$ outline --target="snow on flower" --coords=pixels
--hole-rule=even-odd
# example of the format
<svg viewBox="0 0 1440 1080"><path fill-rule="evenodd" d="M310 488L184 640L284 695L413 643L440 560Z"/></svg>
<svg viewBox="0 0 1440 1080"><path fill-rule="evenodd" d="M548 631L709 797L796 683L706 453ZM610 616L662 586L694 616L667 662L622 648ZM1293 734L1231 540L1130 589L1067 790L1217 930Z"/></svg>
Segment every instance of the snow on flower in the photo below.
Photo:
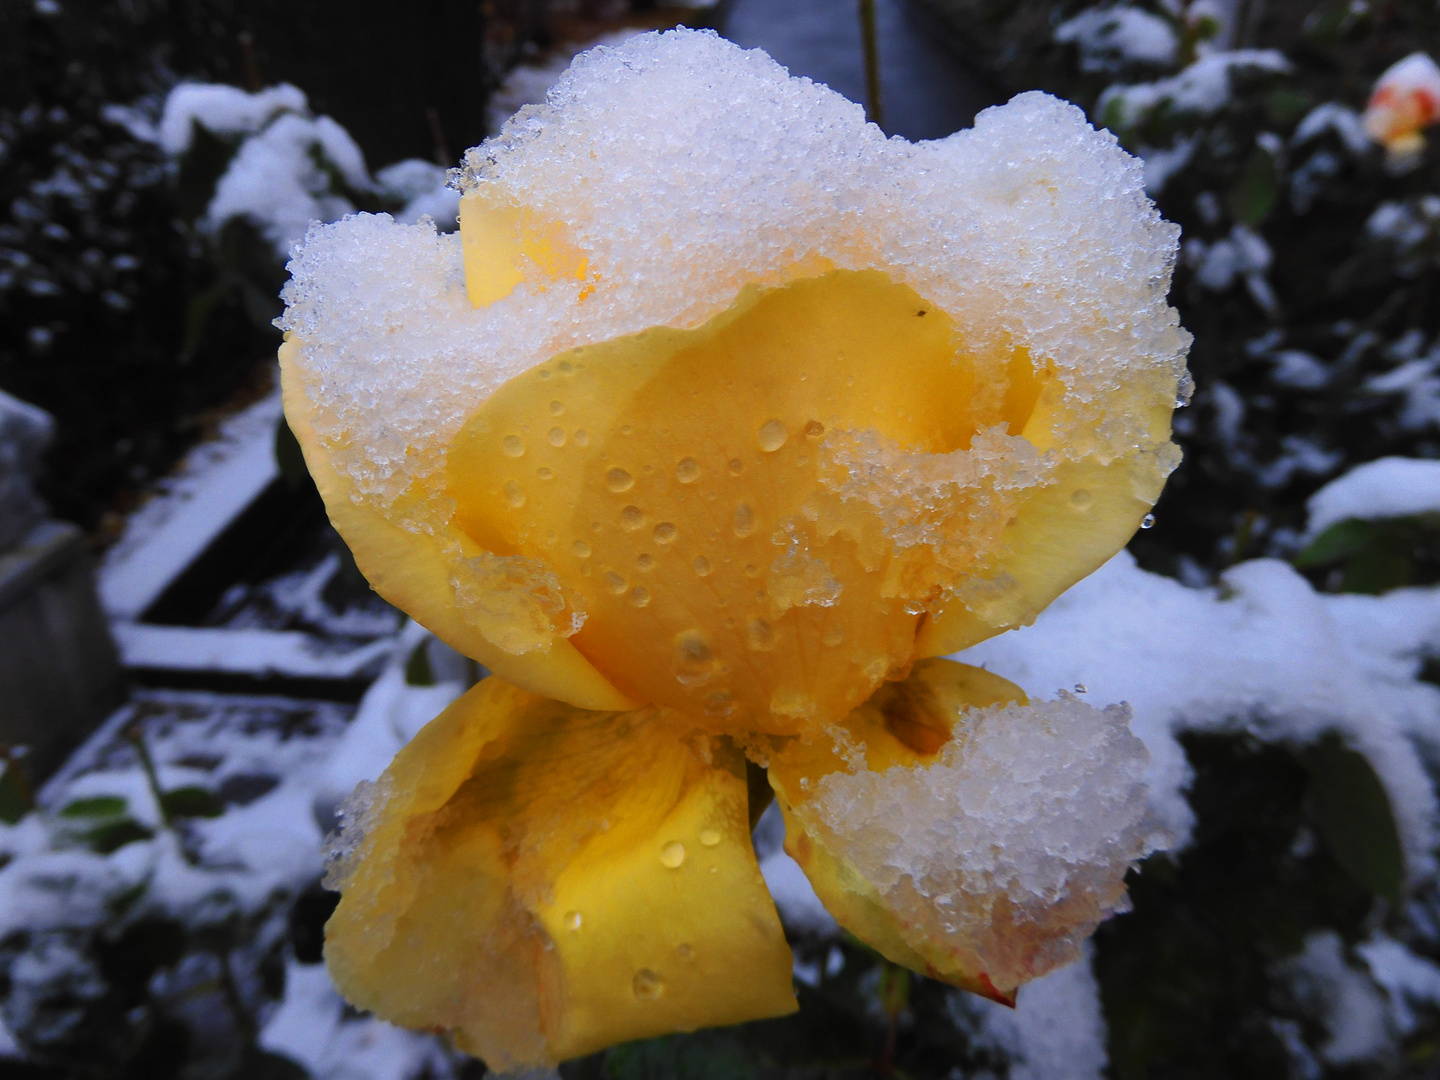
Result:
<svg viewBox="0 0 1440 1080"><path fill-rule="evenodd" d="M1393 168L1404 170L1417 162L1424 145L1423 129L1440 121L1440 68L1429 55L1418 51L1397 62L1385 71L1377 81L1362 118L1365 130L1370 137L1385 147Z"/></svg>
<svg viewBox="0 0 1440 1080"><path fill-rule="evenodd" d="M553 1062L623 1040L792 1011L791 960L751 845L750 825L773 791L786 821L786 844L837 921L892 959L998 1000L1073 957L1098 921L1124 904L1123 872L1161 840L1145 811L1146 755L1123 708L1028 700L1019 686L941 656L1031 621L1060 593L1109 559L1138 527L1179 456L1169 437L1170 412L1187 392L1186 335L1165 300L1177 237L1144 196L1142 167L1070 106L1038 93L981 114L974 128L933 144L886 140L855 105L711 34L677 31L582 55L541 106L526 108L464 161L459 236L366 214L312 230L292 262L282 359L287 414L335 523L377 591L493 673L415 736L376 783L357 790L330 871L343 897L327 932L329 969L349 999L403 1025L442 1029L498 1069Z"/></svg>

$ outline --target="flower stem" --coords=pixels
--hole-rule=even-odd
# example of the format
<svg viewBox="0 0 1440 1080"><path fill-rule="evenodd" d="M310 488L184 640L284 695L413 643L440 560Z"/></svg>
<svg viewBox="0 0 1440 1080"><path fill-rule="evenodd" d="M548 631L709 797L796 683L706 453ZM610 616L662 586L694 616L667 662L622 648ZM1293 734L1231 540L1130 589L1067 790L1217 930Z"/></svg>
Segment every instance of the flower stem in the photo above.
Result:
<svg viewBox="0 0 1440 1080"><path fill-rule="evenodd" d="M864 59L867 102L867 110L870 121L879 126L884 127L880 82L875 0L859 0L859 8Z"/></svg>

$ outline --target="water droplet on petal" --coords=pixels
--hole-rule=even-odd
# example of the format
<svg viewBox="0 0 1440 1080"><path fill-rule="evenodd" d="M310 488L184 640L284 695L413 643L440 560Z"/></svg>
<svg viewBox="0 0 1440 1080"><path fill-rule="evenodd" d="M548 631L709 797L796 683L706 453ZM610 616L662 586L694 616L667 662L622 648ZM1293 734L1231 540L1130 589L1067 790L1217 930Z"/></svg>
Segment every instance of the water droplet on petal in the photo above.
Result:
<svg viewBox="0 0 1440 1080"><path fill-rule="evenodd" d="M570 911L564 915L564 923L572 931L578 930L582 924L582 917L580 912L576 911Z"/></svg>
<svg viewBox="0 0 1440 1080"><path fill-rule="evenodd" d="M678 481L683 484L692 483L699 478L701 469L693 457L686 457L677 464L676 473Z"/></svg>
<svg viewBox="0 0 1440 1080"><path fill-rule="evenodd" d="M698 576L705 577L709 575L711 571L710 562L703 556L696 556L692 563L693 568Z"/></svg>
<svg viewBox="0 0 1440 1080"><path fill-rule="evenodd" d="M676 528L671 522L661 522L655 526L653 533L654 538L657 543L664 544L669 544L676 538L677 532Z"/></svg>
<svg viewBox="0 0 1440 1080"><path fill-rule="evenodd" d="M823 435L825 430L824 426L818 421L813 419L808 421L804 428L804 433L807 438L812 439L816 439Z"/></svg>
<svg viewBox="0 0 1440 1080"><path fill-rule="evenodd" d="M606 475L606 484L611 492L619 493L629 490L634 484L634 477L623 468L615 467L609 470Z"/></svg>
<svg viewBox="0 0 1440 1080"><path fill-rule="evenodd" d="M738 458L732 458L727 464L728 471L733 475L739 475L743 470L743 462Z"/></svg>
<svg viewBox="0 0 1440 1080"><path fill-rule="evenodd" d="M747 623L747 641L750 648L755 651L768 651L774 648L775 642L774 630L766 620L754 616Z"/></svg>
<svg viewBox="0 0 1440 1080"><path fill-rule="evenodd" d="M647 606L651 601L650 593L643 586L636 586L631 589L629 599L630 603L634 606L642 608Z"/></svg>
<svg viewBox="0 0 1440 1080"><path fill-rule="evenodd" d="M641 969L635 973L632 982L632 990L636 998L643 1001L649 1001L654 1000L661 996L664 991L664 981L657 973L649 969Z"/></svg>
<svg viewBox="0 0 1440 1080"><path fill-rule="evenodd" d="M576 555L583 559L590 557L592 550L589 544L582 540L576 540L572 545L572 549Z"/></svg>
<svg viewBox="0 0 1440 1080"><path fill-rule="evenodd" d="M553 427L547 434L547 440L551 446L558 448L563 447L566 441L566 433L561 427Z"/></svg>
<svg viewBox="0 0 1440 1080"><path fill-rule="evenodd" d="M843 643L845 637L843 628L837 625L829 627L825 630L822 636L822 643L828 647L836 647Z"/></svg>
<svg viewBox="0 0 1440 1080"><path fill-rule="evenodd" d="M742 502L736 506L733 521L733 530L737 538L746 538L755 531L755 519L753 510L747 504Z"/></svg>
<svg viewBox="0 0 1440 1080"><path fill-rule="evenodd" d="M502 441L502 449L504 454L509 457L516 458L523 456L525 452L524 443L518 435L511 434L504 437Z"/></svg>
<svg viewBox="0 0 1440 1080"><path fill-rule="evenodd" d="M551 415L556 416L563 414L564 410L564 406L562 402L558 400L552 400L549 404L549 411Z"/></svg>
<svg viewBox="0 0 1440 1080"><path fill-rule="evenodd" d="M718 845L721 839L721 834L717 829L710 828L700 830L699 837L700 842L703 846L712 847Z"/></svg>
<svg viewBox="0 0 1440 1080"><path fill-rule="evenodd" d="M588 445L589 437L588 432L583 429L578 429L573 436L573 441L577 446L584 447Z"/></svg>
<svg viewBox="0 0 1440 1080"><path fill-rule="evenodd" d="M1156 521L1155 515L1152 513L1147 513L1140 524L1140 529L1150 529L1155 525Z"/></svg>
<svg viewBox="0 0 1440 1080"><path fill-rule="evenodd" d="M683 843L679 841L671 841L662 846L660 858L663 865L671 869L677 869L684 863L686 854Z"/></svg>
<svg viewBox="0 0 1440 1080"><path fill-rule="evenodd" d="M638 567L642 570L648 570L653 568L655 560L651 554L647 553L641 553L637 558L636 562Z"/></svg>
<svg viewBox="0 0 1440 1080"><path fill-rule="evenodd" d="M626 579L624 577L612 570L613 571L607 571L604 577L605 582L612 592L618 595L626 591L627 585Z"/></svg>
<svg viewBox="0 0 1440 1080"><path fill-rule="evenodd" d="M524 506L526 502L526 495L515 480L511 480L506 483L504 491L506 500L510 506L517 509Z"/></svg>
<svg viewBox="0 0 1440 1080"><path fill-rule="evenodd" d="M620 512L620 520L623 527L631 531L638 529L644 523L644 514L639 508L633 505L628 505Z"/></svg>
<svg viewBox="0 0 1440 1080"><path fill-rule="evenodd" d="M1078 489L1071 494L1071 502L1074 507L1079 510L1087 509L1091 504L1093 500L1090 491L1083 489Z"/></svg>
<svg viewBox="0 0 1440 1080"><path fill-rule="evenodd" d="M788 431L783 421L773 418L768 420L760 427L757 438L758 444L762 451L769 453L777 451L784 445L788 438Z"/></svg>
<svg viewBox="0 0 1440 1080"><path fill-rule="evenodd" d="M681 943L677 948L677 953L683 960L689 960L693 958L694 952L692 947L687 943Z"/></svg>
<svg viewBox="0 0 1440 1080"><path fill-rule="evenodd" d="M676 649L675 676L683 686L700 686L710 681L714 674L715 663L709 645L699 630L688 630L676 635L674 641Z"/></svg>
<svg viewBox="0 0 1440 1080"><path fill-rule="evenodd" d="M543 481L553 478L553 471L548 467L543 467L543 466L536 470L536 476Z"/></svg>

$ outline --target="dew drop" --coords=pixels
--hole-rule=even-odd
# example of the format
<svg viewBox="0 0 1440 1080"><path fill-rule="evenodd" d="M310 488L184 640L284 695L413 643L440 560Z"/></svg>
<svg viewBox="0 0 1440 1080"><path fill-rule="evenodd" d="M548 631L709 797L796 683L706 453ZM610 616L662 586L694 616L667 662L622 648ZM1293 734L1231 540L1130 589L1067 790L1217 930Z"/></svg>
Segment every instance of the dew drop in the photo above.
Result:
<svg viewBox="0 0 1440 1080"><path fill-rule="evenodd" d="M637 566L642 570L648 570L653 568L655 561L652 555L648 553L642 553L637 558Z"/></svg>
<svg viewBox="0 0 1440 1080"><path fill-rule="evenodd" d="M1155 525L1156 521L1155 515L1152 513L1147 513L1140 523L1140 529L1150 529Z"/></svg>
<svg viewBox="0 0 1440 1080"><path fill-rule="evenodd" d="M565 926L573 931L578 930L582 924L582 917L580 912L576 911L570 911L565 914L564 919Z"/></svg>
<svg viewBox="0 0 1440 1080"><path fill-rule="evenodd" d="M826 628L822 636L822 643L828 647L837 647L843 643L845 636L843 628L837 625Z"/></svg>
<svg viewBox="0 0 1440 1080"><path fill-rule="evenodd" d="M684 863L686 855L683 843L677 840L668 842L662 847L660 858L663 865L668 868L677 869Z"/></svg>
<svg viewBox="0 0 1440 1080"><path fill-rule="evenodd" d="M525 452L524 443L518 435L511 434L504 437L502 441L502 449L504 454L509 457L516 458L523 456Z"/></svg>
<svg viewBox="0 0 1440 1080"><path fill-rule="evenodd" d="M564 430L558 426L550 429L547 435L547 440L551 446L556 448L563 447L566 441L566 434Z"/></svg>
<svg viewBox="0 0 1440 1080"><path fill-rule="evenodd" d="M737 458L733 458L728 461L727 466L728 471L733 475L739 475L743 470L743 463L741 459Z"/></svg>
<svg viewBox="0 0 1440 1080"><path fill-rule="evenodd" d="M764 618L752 617L747 623L747 642L751 650L758 651L768 651L774 648L775 638L773 628Z"/></svg>
<svg viewBox="0 0 1440 1080"><path fill-rule="evenodd" d="M721 838L721 834L717 829L710 828L700 830L699 837L700 843L706 847L713 847L719 844Z"/></svg>
<svg viewBox="0 0 1440 1080"><path fill-rule="evenodd" d="M698 576L705 577L711 573L711 567L709 561L703 556L698 556L693 559L692 565L695 572Z"/></svg>
<svg viewBox="0 0 1440 1080"><path fill-rule="evenodd" d="M670 522L661 522L654 527L653 536L657 543L666 544L673 542L676 537L677 533L676 527Z"/></svg>
<svg viewBox="0 0 1440 1080"><path fill-rule="evenodd" d="M563 414L564 410L564 406L562 402L558 400L552 400L549 404L549 411L552 416L558 416Z"/></svg>
<svg viewBox="0 0 1440 1080"><path fill-rule="evenodd" d="M664 983L662 978L652 970L643 968L636 972L632 980L632 991L637 1000L652 1001L660 997L664 991Z"/></svg>
<svg viewBox="0 0 1440 1080"><path fill-rule="evenodd" d="M755 519L753 510L747 504L742 502L736 506L733 519L733 531L737 538L746 538L755 531Z"/></svg>
<svg viewBox="0 0 1440 1080"><path fill-rule="evenodd" d="M626 424L619 427L619 434L623 436L628 436L632 434L633 429L631 425Z"/></svg>
<svg viewBox="0 0 1440 1080"><path fill-rule="evenodd" d="M651 601L651 595L643 586L636 586L631 589L629 596L629 602L634 606L640 608L648 606Z"/></svg>
<svg viewBox="0 0 1440 1080"><path fill-rule="evenodd" d="M700 686L710 681L714 674L715 664L710 648L703 635L697 630L688 630L676 635L674 641L676 649L675 672L676 680L686 687Z"/></svg>
<svg viewBox="0 0 1440 1080"><path fill-rule="evenodd" d="M543 481L552 479L554 474L550 468L542 466L536 470L536 477Z"/></svg>
<svg viewBox="0 0 1440 1080"><path fill-rule="evenodd" d="M506 500L510 506L517 509L524 506L526 502L526 495L515 480L511 480L506 483L504 491Z"/></svg>
<svg viewBox="0 0 1440 1080"><path fill-rule="evenodd" d="M606 484L610 491L616 493L625 492L634 486L634 477L623 468L615 467L609 470L606 475Z"/></svg>
<svg viewBox="0 0 1440 1080"><path fill-rule="evenodd" d="M744 566L743 571L744 575L749 578L755 578L759 573L759 569L754 563L748 563Z"/></svg>
<svg viewBox="0 0 1440 1080"><path fill-rule="evenodd" d="M705 700L704 711L707 716L717 718L725 718L735 714L736 708L733 697L730 693L721 691L712 694Z"/></svg>
<svg viewBox="0 0 1440 1080"><path fill-rule="evenodd" d="M683 484L689 484L698 479L701 471L699 465L693 457L686 457L679 462L676 467L676 475L679 482Z"/></svg>
<svg viewBox="0 0 1440 1080"><path fill-rule="evenodd" d="M589 544L582 540L576 540L572 545L572 549L575 554L582 559L589 558L592 553L592 550Z"/></svg>
<svg viewBox="0 0 1440 1080"><path fill-rule="evenodd" d="M607 586L612 592L618 595L625 592L628 584L625 578L613 570L605 572L604 579Z"/></svg>
<svg viewBox="0 0 1440 1080"><path fill-rule="evenodd" d="M758 432L757 441L761 450L768 453L772 453L780 449L788 439L788 432L785 423L778 419L773 418L763 423Z"/></svg>
<svg viewBox="0 0 1440 1080"><path fill-rule="evenodd" d="M584 447L588 445L589 439L588 432L583 429L577 429L573 436L573 442L580 447Z"/></svg>
<svg viewBox="0 0 1440 1080"><path fill-rule="evenodd" d="M1091 492L1085 489L1078 489L1072 493L1070 501L1072 506L1079 510L1085 510L1092 504L1092 497Z"/></svg>
<svg viewBox="0 0 1440 1080"><path fill-rule="evenodd" d="M628 505L620 512L620 520L623 527L631 532L640 528L644 521L644 514L639 508L633 505Z"/></svg>
<svg viewBox="0 0 1440 1080"><path fill-rule="evenodd" d="M693 948L687 943L681 943L677 948L677 954L684 960L689 960L693 958L694 954Z"/></svg>
<svg viewBox="0 0 1440 1080"><path fill-rule="evenodd" d="M804 435L810 439L816 439L822 436L825 430L824 426L818 421L813 419L808 421L804 428Z"/></svg>

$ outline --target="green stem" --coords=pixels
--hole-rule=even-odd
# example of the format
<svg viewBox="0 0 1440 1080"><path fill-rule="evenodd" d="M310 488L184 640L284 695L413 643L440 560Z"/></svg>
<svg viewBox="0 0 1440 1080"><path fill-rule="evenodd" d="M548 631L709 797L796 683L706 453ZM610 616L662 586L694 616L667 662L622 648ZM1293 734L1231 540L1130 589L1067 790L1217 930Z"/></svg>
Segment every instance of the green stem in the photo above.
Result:
<svg viewBox="0 0 1440 1080"><path fill-rule="evenodd" d="M867 110L870 121L879 126L884 127L881 94L875 0L859 0L859 8L864 59L867 101Z"/></svg>
<svg viewBox="0 0 1440 1080"><path fill-rule="evenodd" d="M132 726L127 733L127 737L134 745L163 824L168 829L173 829L174 823L168 809L153 760L138 728Z"/></svg>

